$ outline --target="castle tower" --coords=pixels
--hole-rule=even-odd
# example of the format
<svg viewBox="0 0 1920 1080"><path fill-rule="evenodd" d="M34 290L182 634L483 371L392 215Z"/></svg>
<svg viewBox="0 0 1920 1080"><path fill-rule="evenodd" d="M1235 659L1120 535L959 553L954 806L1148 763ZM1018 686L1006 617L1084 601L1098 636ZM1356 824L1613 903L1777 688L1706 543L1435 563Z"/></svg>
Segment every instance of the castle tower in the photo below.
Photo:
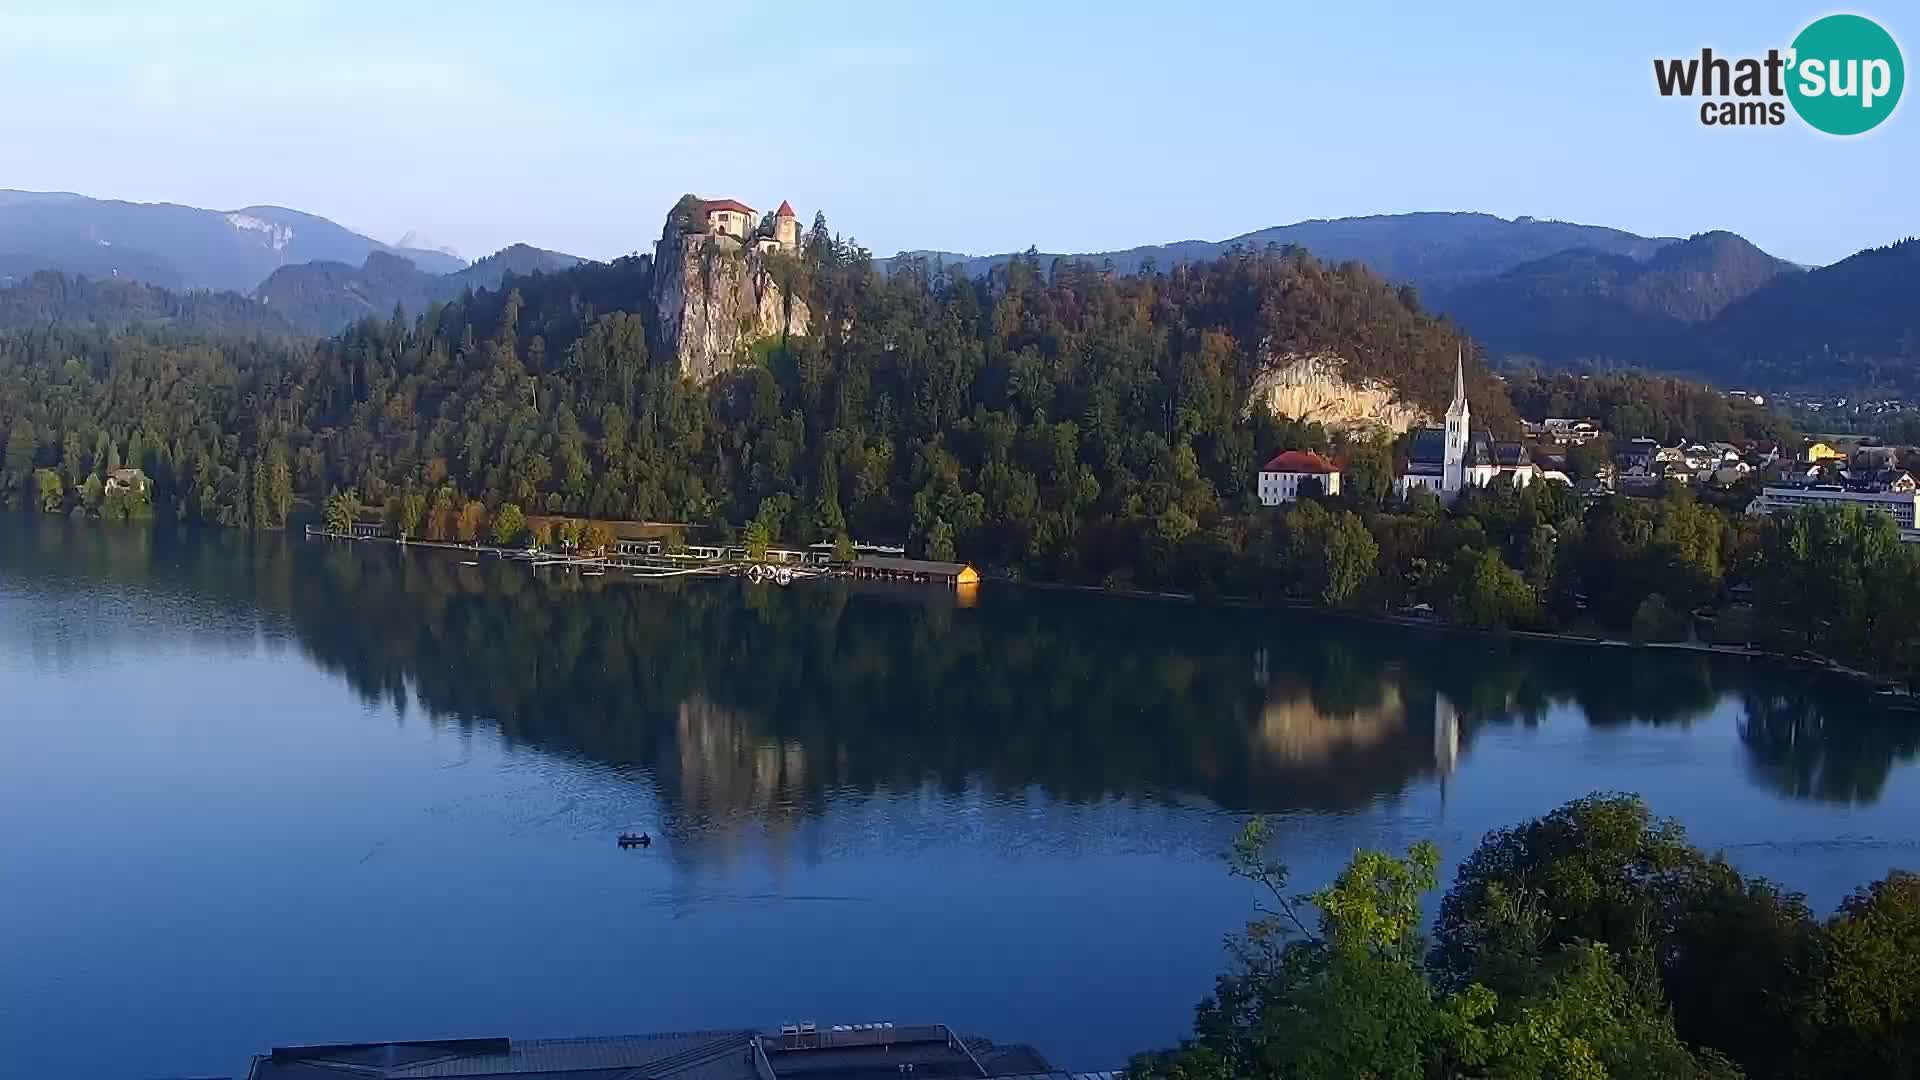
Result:
<svg viewBox="0 0 1920 1080"><path fill-rule="evenodd" d="M1470 413L1464 387L1463 354L1457 351L1455 384L1453 398L1446 414L1442 491L1448 493L1459 492L1464 486L1464 459L1469 435Z"/></svg>
<svg viewBox="0 0 1920 1080"><path fill-rule="evenodd" d="M798 227L795 213L787 201L783 200L775 214L774 225L774 237L780 249L789 252L798 251Z"/></svg>

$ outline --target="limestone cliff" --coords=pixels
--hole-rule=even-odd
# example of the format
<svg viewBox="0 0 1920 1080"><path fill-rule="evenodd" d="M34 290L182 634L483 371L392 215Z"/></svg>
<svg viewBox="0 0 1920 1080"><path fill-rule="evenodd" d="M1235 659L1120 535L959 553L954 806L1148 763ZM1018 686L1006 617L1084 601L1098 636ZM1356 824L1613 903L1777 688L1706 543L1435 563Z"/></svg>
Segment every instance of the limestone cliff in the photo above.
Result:
<svg viewBox="0 0 1920 1080"><path fill-rule="evenodd" d="M811 317L804 301L777 283L774 262L791 256L744 247L730 237L690 233L663 237L654 264L654 298L665 355L681 374L703 383L741 363L756 342L785 335L806 335Z"/></svg>
<svg viewBox="0 0 1920 1080"><path fill-rule="evenodd" d="M1279 415L1321 423L1331 431L1384 428L1397 432L1431 421L1424 410L1402 399L1391 384L1371 379L1349 382L1343 372L1342 358L1332 354L1287 353L1275 356L1253 383L1248 407L1263 400Z"/></svg>

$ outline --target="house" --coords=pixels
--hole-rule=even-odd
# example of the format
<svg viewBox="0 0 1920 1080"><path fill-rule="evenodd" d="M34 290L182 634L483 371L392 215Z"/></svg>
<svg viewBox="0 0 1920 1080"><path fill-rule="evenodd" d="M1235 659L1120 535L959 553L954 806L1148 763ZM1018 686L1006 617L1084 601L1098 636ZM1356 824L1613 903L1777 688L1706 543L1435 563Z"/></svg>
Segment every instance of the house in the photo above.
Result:
<svg viewBox="0 0 1920 1080"><path fill-rule="evenodd" d="M1830 460L1845 460L1846 455L1829 444L1823 441L1813 441L1802 451L1801 460L1811 464L1816 464Z"/></svg>
<svg viewBox="0 0 1920 1080"><path fill-rule="evenodd" d="M1579 445L1600 435L1600 425L1592 419L1547 418L1540 425L1541 434L1558 445Z"/></svg>
<svg viewBox="0 0 1920 1080"><path fill-rule="evenodd" d="M135 495L145 495L149 487L149 480L140 468L120 468L108 473L104 487L104 494L111 495L122 492L129 492Z"/></svg>
<svg viewBox="0 0 1920 1080"><path fill-rule="evenodd" d="M1258 474L1257 493L1263 506L1276 506L1296 501L1304 481L1313 478L1319 485L1321 494L1332 496L1340 493L1341 474L1338 466L1312 450L1288 450L1277 455L1263 466Z"/></svg>
<svg viewBox="0 0 1920 1080"><path fill-rule="evenodd" d="M1743 461L1736 461L1731 463L1722 465L1713 471L1710 478L1716 484L1723 486L1729 486L1740 481L1754 470Z"/></svg>
<svg viewBox="0 0 1920 1080"><path fill-rule="evenodd" d="M1655 440L1645 438L1635 438L1615 455L1621 477L1642 477L1654 475L1655 455L1661 451Z"/></svg>

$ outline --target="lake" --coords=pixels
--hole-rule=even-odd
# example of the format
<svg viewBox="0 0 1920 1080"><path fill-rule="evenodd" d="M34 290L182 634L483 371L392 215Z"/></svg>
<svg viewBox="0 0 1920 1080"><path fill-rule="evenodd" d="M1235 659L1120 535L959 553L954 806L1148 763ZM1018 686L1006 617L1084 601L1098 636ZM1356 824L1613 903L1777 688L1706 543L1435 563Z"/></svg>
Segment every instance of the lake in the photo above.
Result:
<svg viewBox="0 0 1920 1080"><path fill-rule="evenodd" d="M581 1035L862 1020L932 1021L1038 1047L1065 1068L1109 1068L1184 1033L1252 899L1219 857L1249 814L1269 815L1301 889L1324 883L1356 848L1439 842L1451 871L1483 834L1594 790L1633 790L1745 870L1781 879L1829 911L1851 887L1920 861L1916 723L1877 712L1859 691L1760 661L1456 635L1314 616L987 585L970 606L932 588L599 578L384 545L0 516L0 1059L21 1076L243 1075L248 1054L275 1044L466 1035ZM616 834L645 828L651 849L619 850Z"/></svg>

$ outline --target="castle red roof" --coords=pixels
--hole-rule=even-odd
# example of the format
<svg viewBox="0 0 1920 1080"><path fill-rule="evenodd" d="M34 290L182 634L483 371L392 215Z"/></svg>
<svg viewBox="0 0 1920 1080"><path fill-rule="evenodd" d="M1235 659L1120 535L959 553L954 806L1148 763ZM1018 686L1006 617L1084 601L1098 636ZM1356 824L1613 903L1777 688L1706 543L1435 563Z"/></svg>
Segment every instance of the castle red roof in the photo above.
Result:
<svg viewBox="0 0 1920 1080"><path fill-rule="evenodd" d="M733 199L706 200L702 205L702 211L709 214L716 211L733 211L752 216L754 212L750 206Z"/></svg>
<svg viewBox="0 0 1920 1080"><path fill-rule="evenodd" d="M1298 450L1288 450L1277 455L1262 467L1261 472L1331 474L1340 472L1338 467L1317 452Z"/></svg>
<svg viewBox="0 0 1920 1080"><path fill-rule="evenodd" d="M783 199L776 213L776 218L791 218L796 216L788 201Z"/></svg>

